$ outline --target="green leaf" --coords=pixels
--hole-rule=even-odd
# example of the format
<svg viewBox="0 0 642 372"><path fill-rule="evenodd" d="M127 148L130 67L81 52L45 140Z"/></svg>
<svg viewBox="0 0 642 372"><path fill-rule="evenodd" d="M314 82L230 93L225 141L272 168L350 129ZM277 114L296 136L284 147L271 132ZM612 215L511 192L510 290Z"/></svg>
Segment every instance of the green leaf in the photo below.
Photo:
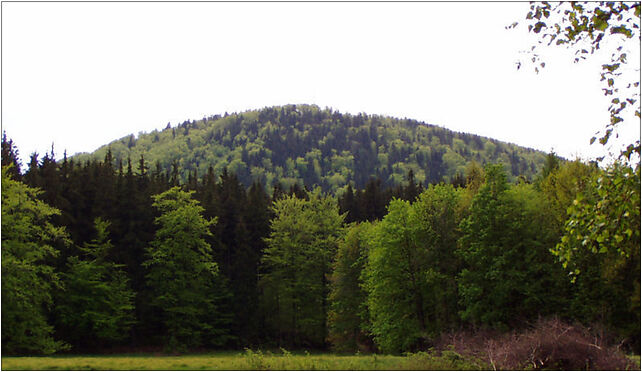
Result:
<svg viewBox="0 0 642 372"><path fill-rule="evenodd" d="M546 27L546 23L540 21L535 24L533 28L533 32L538 33L540 32L542 28Z"/></svg>
<svg viewBox="0 0 642 372"><path fill-rule="evenodd" d="M608 23L603 20L599 18L595 17L594 19L595 19L594 27L599 30L602 31L603 31L608 27Z"/></svg>
<svg viewBox="0 0 642 372"><path fill-rule="evenodd" d="M615 27L611 28L611 34L620 34L624 35L628 38L632 37L633 34L631 30L622 25L622 26Z"/></svg>
<svg viewBox="0 0 642 372"><path fill-rule="evenodd" d="M612 64L603 64L602 67L603 69L608 71L609 72L613 72L619 68L620 67L620 63L616 63Z"/></svg>

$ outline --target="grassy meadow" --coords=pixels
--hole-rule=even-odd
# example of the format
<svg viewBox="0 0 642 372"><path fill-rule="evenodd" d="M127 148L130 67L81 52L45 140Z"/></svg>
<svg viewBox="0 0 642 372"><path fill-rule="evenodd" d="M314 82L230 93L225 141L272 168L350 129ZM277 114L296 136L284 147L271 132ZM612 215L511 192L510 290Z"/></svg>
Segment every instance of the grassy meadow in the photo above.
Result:
<svg viewBox="0 0 642 372"><path fill-rule="evenodd" d="M488 365L475 361L467 360L453 352L445 352L438 356L433 354L425 353L410 354L405 356L379 355L351 355L292 353L285 351L275 353L247 350L243 352L223 352L174 356L147 354L87 356L14 357L2 357L2 370L471 370L488 369Z"/></svg>

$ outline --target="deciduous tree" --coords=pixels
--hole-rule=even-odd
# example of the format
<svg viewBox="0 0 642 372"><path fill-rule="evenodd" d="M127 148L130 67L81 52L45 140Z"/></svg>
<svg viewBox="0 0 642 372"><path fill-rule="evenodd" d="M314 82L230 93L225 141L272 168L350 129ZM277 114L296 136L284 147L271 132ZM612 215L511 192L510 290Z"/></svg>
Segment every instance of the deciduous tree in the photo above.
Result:
<svg viewBox="0 0 642 372"><path fill-rule="evenodd" d="M202 217L203 208L192 197L192 192L181 191L179 187L175 187L153 197L153 205L161 214L155 220L159 228L154 239L147 249L147 259L143 265L148 268L147 283L151 290L151 303L161 315L164 333L163 337L166 347L172 350L181 350L206 344L222 344L227 341L226 323L229 319L229 315L222 312L218 305L227 294L220 281L217 264L212 260L212 247L203 239L211 234L210 228L217 220L207 220Z"/></svg>
<svg viewBox="0 0 642 372"><path fill-rule="evenodd" d="M564 235L553 251L558 257L574 282L575 296L574 307L579 318L586 322L598 321L610 326L639 347L640 321L640 172L639 165L634 169L629 166L617 163L593 176L591 184L578 194L569 209L569 217L565 225Z"/></svg>
<svg viewBox="0 0 642 372"><path fill-rule="evenodd" d="M31 353L52 353L64 347L63 343L52 338L53 329L47 320L52 301L51 290L60 285L60 279L49 262L59 253L52 246L58 241L69 242L63 227L54 227L50 221L60 211L37 199L41 192L11 178L9 166L2 168L2 220L2 354Z"/></svg>
<svg viewBox="0 0 642 372"><path fill-rule="evenodd" d="M286 342L294 346L324 346L327 334L327 297L329 289L327 278L330 272L331 259L335 256L342 230L343 216L339 214L336 202L333 197L323 196L318 188L309 195L309 200L300 199L294 195L284 197L276 201L273 208L275 216L271 222L271 231L261 263L263 272L261 282L268 326L272 328L281 343Z"/></svg>
<svg viewBox="0 0 642 372"><path fill-rule="evenodd" d="M521 322L531 320L540 315L547 315L562 308L564 304L561 272L549 250L554 245L557 238L553 217L544 197L535 190L532 185L522 184L510 188L502 165L491 165L486 167L486 180L473 199L469 216L461 222L462 235L458 251L465 264L458 277L462 319L478 326L502 328L509 326L518 326Z"/></svg>
<svg viewBox="0 0 642 372"><path fill-rule="evenodd" d="M97 218L94 222L97 237L80 249L83 253L82 257L73 256L68 259L68 271L60 275L65 289L60 292L56 301L56 317L60 332L66 340L76 346L85 347L98 347L128 338L131 327L134 322L134 298L135 294L131 289L125 272L120 268L125 265L118 265L108 260L112 244L108 237L109 222Z"/></svg>
<svg viewBox="0 0 642 372"><path fill-rule="evenodd" d="M356 352L363 348L371 347L372 341L368 333L368 323L369 317L367 307L367 294L363 280L368 248L369 232L373 228L373 223L366 222L362 223L356 223L348 227L344 238L340 241L333 265L333 270L330 280L330 292L329 296L330 308L328 314L329 338L334 350Z"/></svg>

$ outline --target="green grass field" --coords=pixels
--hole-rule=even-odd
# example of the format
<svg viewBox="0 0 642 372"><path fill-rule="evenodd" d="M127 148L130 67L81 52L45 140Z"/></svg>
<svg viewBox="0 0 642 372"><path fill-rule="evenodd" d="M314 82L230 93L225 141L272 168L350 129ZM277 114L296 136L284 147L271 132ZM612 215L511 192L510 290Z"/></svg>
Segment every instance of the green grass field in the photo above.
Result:
<svg viewBox="0 0 642 372"><path fill-rule="evenodd" d="M40 357L2 357L2 370L468 370L486 369L489 367L478 362L467 360L455 353L447 352L440 356L422 353L405 356L373 355L293 354L286 351L277 353L247 351L243 352L225 352L176 356L152 355L148 354L104 356L62 356Z"/></svg>

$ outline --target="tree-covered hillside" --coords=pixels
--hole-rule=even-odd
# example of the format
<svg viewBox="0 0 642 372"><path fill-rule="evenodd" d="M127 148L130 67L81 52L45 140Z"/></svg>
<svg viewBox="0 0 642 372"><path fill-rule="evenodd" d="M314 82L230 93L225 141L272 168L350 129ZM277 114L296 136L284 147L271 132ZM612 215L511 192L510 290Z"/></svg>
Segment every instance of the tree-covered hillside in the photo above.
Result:
<svg viewBox="0 0 642 372"><path fill-rule="evenodd" d="M93 153L75 155L75 159L83 162L90 159L102 160L110 147L116 167L121 160L125 165L129 156L133 162L138 162L142 155L151 168L176 173L185 182L194 172L204 175L210 166L219 175L224 167L236 174L246 186L257 180L270 189L279 180L286 188L297 182L308 186L319 185L325 190L335 192L350 183L357 187L363 187L370 177L381 178L387 186L401 184L411 169L417 181L424 184L449 181L465 171L467 165L474 160L479 163L503 163L512 177L521 175L531 179L544 165L545 153L472 134L459 133L413 120L362 114L355 115L345 114L311 105L288 105L222 116L216 115L197 121L187 121L173 128L169 123L164 130L144 134L127 136L102 147Z"/></svg>

